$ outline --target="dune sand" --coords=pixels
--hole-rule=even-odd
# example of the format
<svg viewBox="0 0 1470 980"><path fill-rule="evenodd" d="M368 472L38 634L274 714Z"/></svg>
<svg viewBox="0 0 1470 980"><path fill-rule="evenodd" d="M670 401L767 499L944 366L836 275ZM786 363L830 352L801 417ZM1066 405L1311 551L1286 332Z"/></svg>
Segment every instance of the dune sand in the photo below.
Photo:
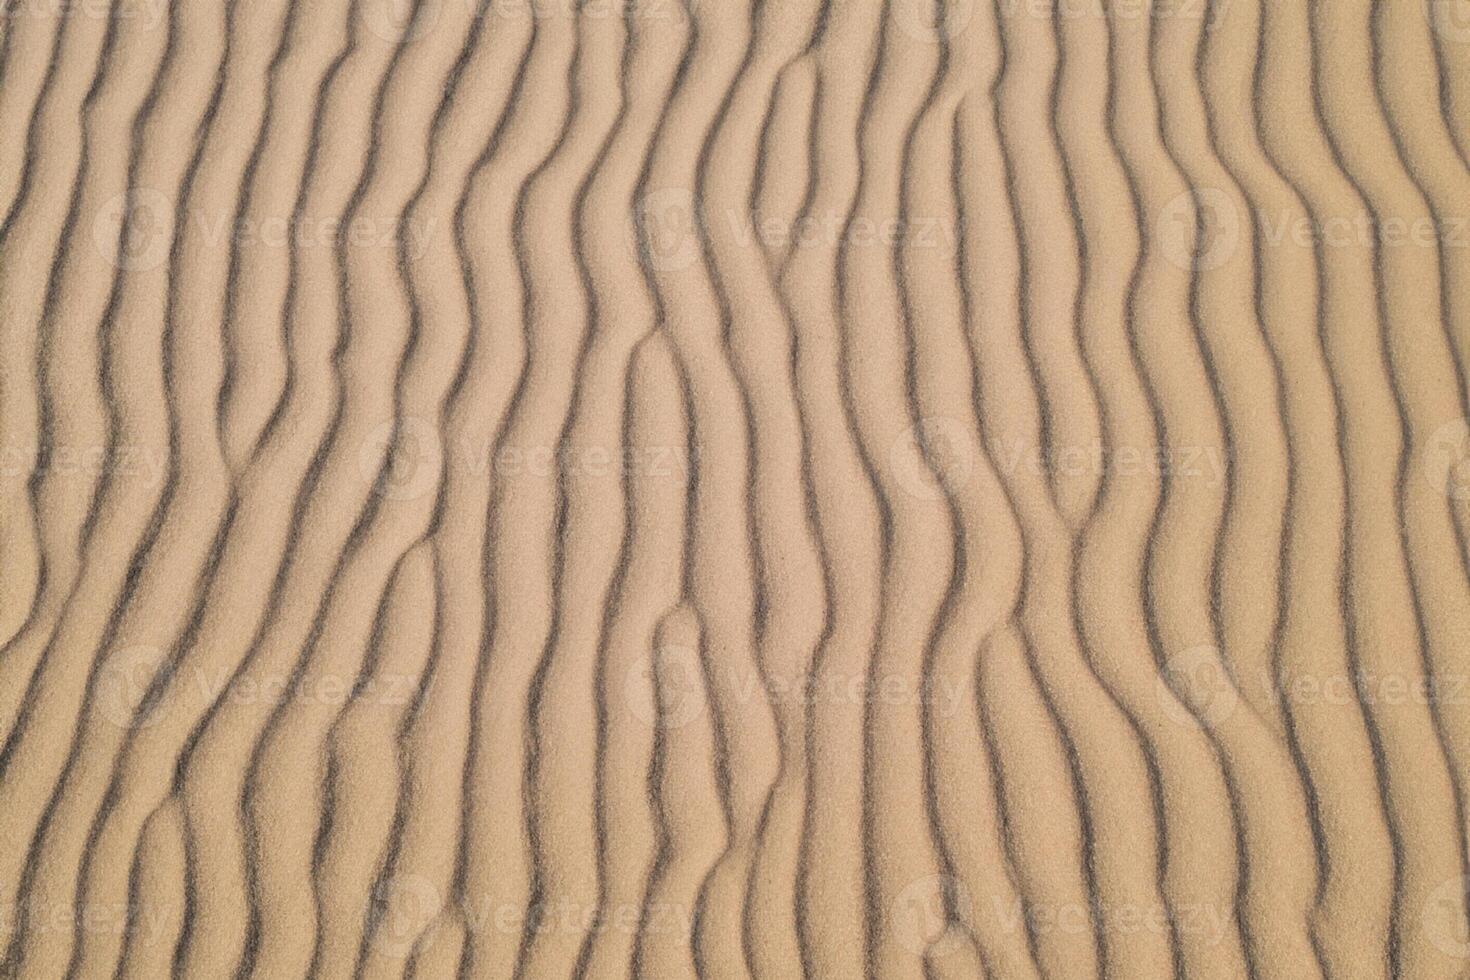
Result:
<svg viewBox="0 0 1470 980"><path fill-rule="evenodd" d="M0 30L0 977L30 978L550 977L1457 978L1470 975L1470 376L1470 1L1413 0L7 0Z"/></svg>

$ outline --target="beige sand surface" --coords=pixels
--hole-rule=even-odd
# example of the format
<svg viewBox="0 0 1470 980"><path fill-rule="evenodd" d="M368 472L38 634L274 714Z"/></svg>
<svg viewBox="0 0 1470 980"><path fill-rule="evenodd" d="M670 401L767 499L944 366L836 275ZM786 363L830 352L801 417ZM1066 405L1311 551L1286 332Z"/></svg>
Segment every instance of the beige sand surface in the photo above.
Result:
<svg viewBox="0 0 1470 980"><path fill-rule="evenodd" d="M0 0L0 978L903 978L1379 980L1470 975L1470 0Z"/></svg>

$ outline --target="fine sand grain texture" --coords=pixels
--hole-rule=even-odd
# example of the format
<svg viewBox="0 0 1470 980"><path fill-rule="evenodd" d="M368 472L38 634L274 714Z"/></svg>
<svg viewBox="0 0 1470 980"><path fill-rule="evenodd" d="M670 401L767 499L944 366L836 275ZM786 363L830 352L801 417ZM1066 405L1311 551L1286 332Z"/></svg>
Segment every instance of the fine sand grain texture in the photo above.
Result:
<svg viewBox="0 0 1470 980"><path fill-rule="evenodd" d="M875 980L1465 980L1470 958L1470 0L0 0L0 976L3 980L652 978Z"/></svg>

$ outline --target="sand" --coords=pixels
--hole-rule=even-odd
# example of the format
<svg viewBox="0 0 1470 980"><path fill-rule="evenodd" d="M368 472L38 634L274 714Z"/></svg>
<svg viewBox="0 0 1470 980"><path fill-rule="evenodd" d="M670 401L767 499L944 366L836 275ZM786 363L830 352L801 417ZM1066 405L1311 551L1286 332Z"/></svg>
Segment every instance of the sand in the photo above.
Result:
<svg viewBox="0 0 1470 980"><path fill-rule="evenodd" d="M1470 2L1447 0L9 0L0 17L0 977L29 978L1025 978L1463 978L1470 962Z"/></svg>

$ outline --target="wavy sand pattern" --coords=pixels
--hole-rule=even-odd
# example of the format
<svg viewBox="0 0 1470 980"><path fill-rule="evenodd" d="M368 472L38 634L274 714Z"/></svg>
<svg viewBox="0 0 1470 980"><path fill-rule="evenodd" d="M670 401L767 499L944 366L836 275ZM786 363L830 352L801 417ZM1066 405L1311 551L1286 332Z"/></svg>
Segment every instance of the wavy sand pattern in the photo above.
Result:
<svg viewBox="0 0 1470 980"><path fill-rule="evenodd" d="M1470 975L1470 0L6 0L0 22L0 977L22 978L703 977L1366 980Z"/></svg>

